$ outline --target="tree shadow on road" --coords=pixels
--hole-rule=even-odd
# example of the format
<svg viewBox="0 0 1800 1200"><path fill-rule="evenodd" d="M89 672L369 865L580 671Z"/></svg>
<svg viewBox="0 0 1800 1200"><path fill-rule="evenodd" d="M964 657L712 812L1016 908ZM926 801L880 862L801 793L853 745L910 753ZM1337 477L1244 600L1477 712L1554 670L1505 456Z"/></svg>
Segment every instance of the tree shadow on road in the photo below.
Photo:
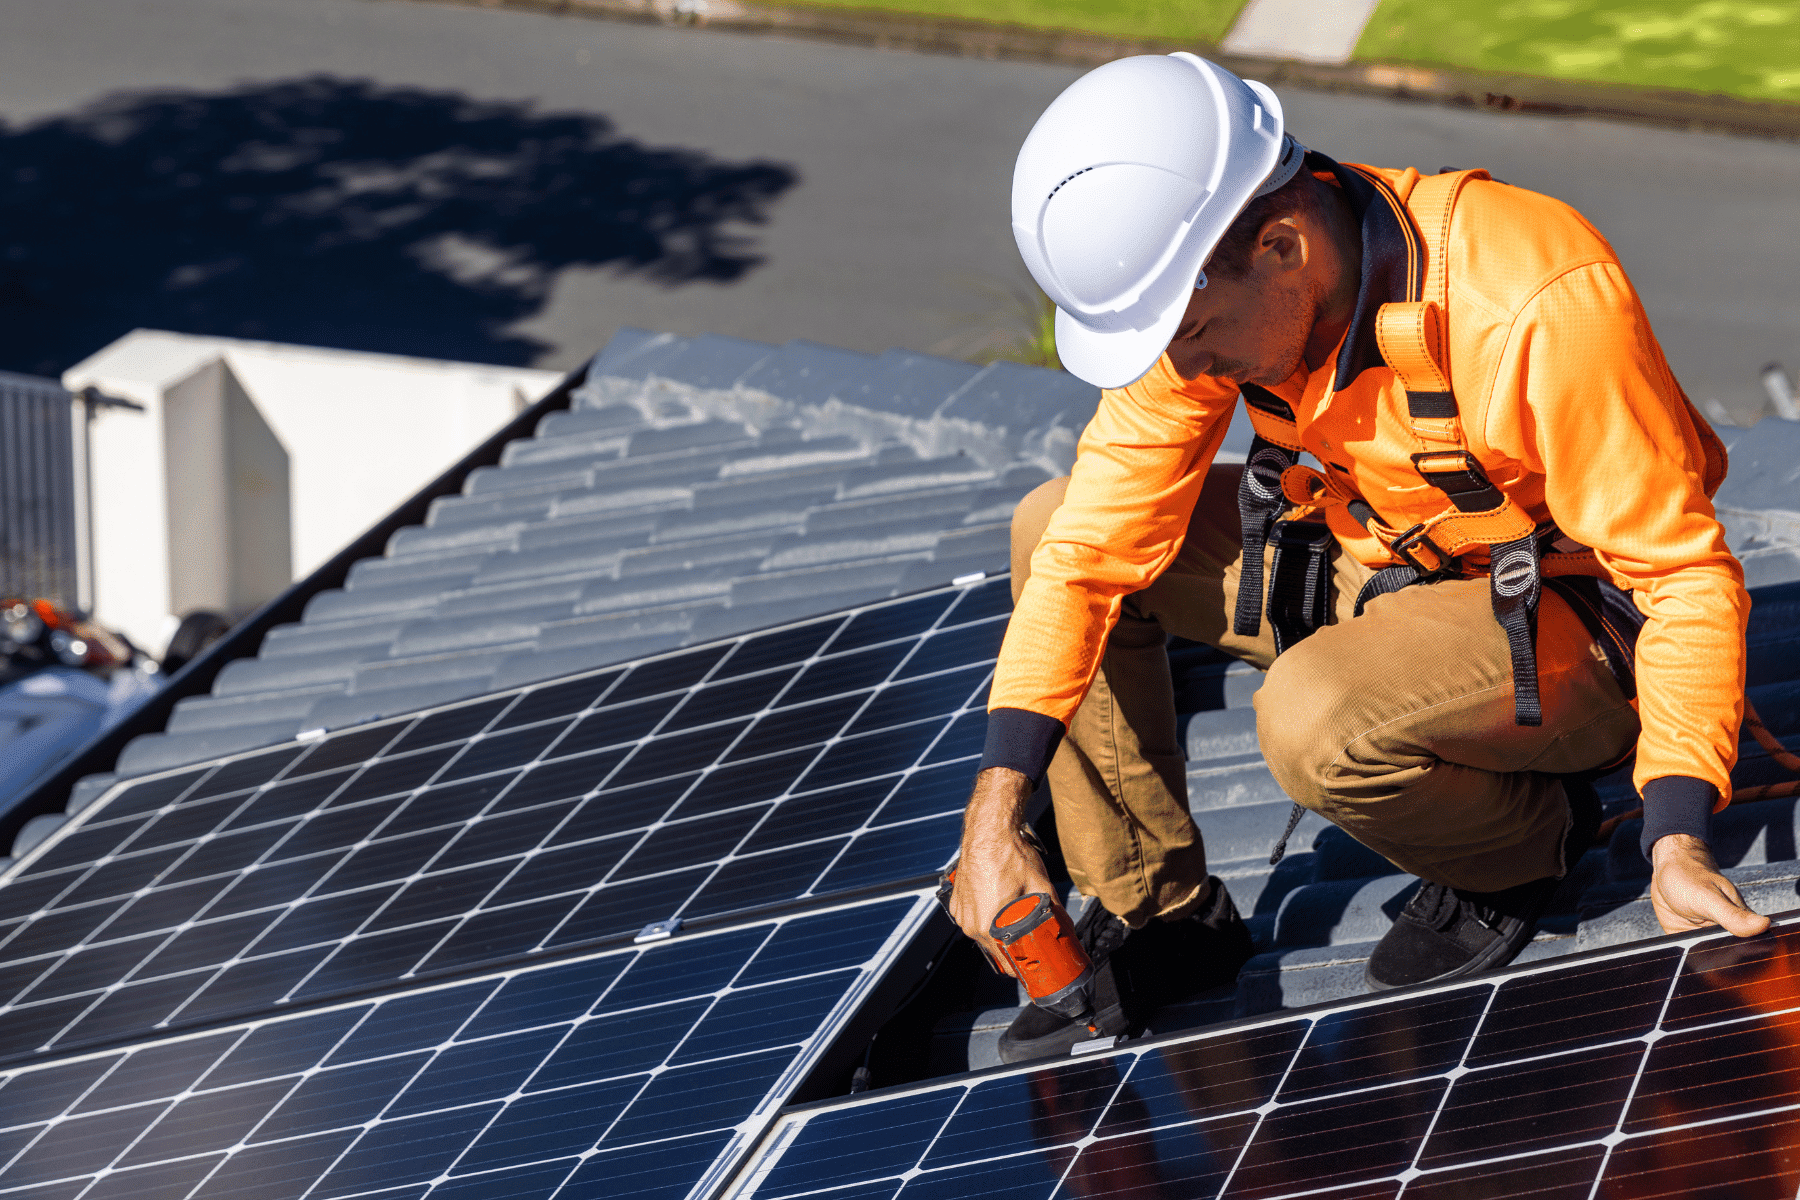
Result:
<svg viewBox="0 0 1800 1200"><path fill-rule="evenodd" d="M672 285L736 281L760 262L751 230L799 177L788 165L722 162L692 150L648 147L619 136L602 116L536 113L529 105L315 76L218 93L154 92L108 98L78 113L0 131L0 368L52 375L136 326L504 364L529 364L546 346L506 329L540 310L558 270L606 265Z"/></svg>

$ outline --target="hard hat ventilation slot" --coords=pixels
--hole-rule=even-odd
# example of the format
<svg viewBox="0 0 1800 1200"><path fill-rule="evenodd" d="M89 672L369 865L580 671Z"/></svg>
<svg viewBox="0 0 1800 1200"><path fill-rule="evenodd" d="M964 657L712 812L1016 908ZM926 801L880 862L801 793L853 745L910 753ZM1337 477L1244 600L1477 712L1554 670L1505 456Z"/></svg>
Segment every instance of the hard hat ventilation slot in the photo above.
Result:
<svg viewBox="0 0 1800 1200"><path fill-rule="evenodd" d="M1087 173L1095 169L1095 167L1091 166L1075 172L1066 177L1051 189L1046 198L1046 202L1065 186L1069 182L1080 175Z"/></svg>

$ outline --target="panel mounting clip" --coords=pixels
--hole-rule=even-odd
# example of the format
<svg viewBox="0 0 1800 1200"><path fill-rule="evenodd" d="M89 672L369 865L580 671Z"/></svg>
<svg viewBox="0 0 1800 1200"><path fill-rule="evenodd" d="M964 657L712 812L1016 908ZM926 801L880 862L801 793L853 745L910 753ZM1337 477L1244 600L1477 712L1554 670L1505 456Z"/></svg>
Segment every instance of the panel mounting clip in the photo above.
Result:
<svg viewBox="0 0 1800 1200"><path fill-rule="evenodd" d="M1075 1042L1070 1051L1071 1056L1079 1056L1087 1054L1104 1052L1114 1049L1127 1039L1123 1035L1111 1035Z"/></svg>
<svg viewBox="0 0 1800 1200"><path fill-rule="evenodd" d="M672 917L663 921L647 924L633 939L635 945L669 939L681 929L683 923L680 917Z"/></svg>

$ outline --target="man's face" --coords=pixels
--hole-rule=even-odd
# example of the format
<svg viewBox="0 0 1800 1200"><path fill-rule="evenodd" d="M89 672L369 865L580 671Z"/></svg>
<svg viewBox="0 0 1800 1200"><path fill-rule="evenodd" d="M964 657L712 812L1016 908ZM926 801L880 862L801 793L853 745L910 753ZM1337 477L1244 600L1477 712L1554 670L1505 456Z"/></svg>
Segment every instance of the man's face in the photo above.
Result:
<svg viewBox="0 0 1800 1200"><path fill-rule="evenodd" d="M1241 385L1249 382L1271 388L1289 378L1301 363L1317 317L1317 305L1294 272L1283 271L1259 254L1244 278L1209 277L1207 287L1195 291L1167 351L1176 370L1186 380L1208 375Z"/></svg>

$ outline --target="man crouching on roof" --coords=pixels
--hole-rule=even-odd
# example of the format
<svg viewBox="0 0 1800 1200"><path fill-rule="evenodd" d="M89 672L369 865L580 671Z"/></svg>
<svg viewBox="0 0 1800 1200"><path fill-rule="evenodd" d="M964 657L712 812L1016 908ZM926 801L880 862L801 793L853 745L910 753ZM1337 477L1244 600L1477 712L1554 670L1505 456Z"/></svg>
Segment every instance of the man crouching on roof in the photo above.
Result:
<svg viewBox="0 0 1800 1200"><path fill-rule="evenodd" d="M1255 700L1260 748L1285 793L1423 881L1367 963L1376 990L1455 978L1511 962L1601 821L1592 779L1635 755L1655 910L1667 932L1717 924L1742 937L1765 929L1709 855L1709 816L1728 796L1740 720L1748 596L1709 499L1725 474L1724 450L1675 382L1632 287L1607 242L1567 205L1469 171L1437 174L1338 163L1288 136L1276 95L1191 54L1120 59L1079 79L1041 116L1017 159L1013 231L1034 278L1055 303L1058 350L1068 370L1105 389L1069 477L1043 485L1018 507L1012 533L1015 608L992 688L987 746L968 806L952 914L979 941L1003 905L1052 885L1020 826L1028 795L1047 777L1063 854L1087 905L1076 931L1096 966L1094 1027L1028 1006L1001 1041L1008 1062L1066 1051L1075 1041L1132 1030L1158 1004L1235 978L1251 940L1189 814L1165 645L1170 634L1219 647L1268 672ZM1259 433L1245 467L1212 463L1241 396Z"/></svg>

